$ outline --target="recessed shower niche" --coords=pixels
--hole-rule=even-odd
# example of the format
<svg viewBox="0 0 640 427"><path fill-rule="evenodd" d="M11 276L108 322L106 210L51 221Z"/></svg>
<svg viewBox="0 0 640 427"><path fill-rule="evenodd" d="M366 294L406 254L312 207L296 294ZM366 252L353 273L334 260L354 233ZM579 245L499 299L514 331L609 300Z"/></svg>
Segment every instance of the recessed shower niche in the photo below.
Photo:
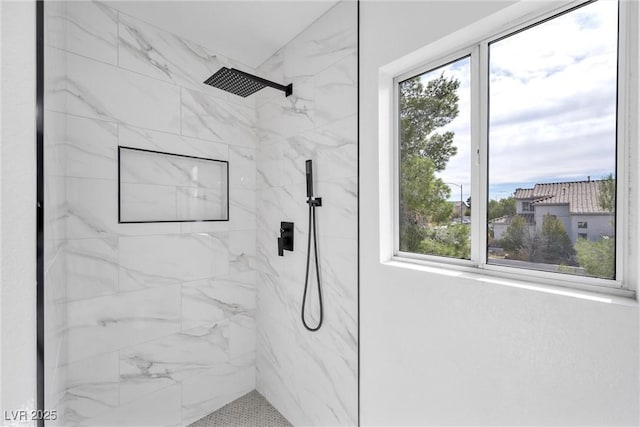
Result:
<svg viewBox="0 0 640 427"><path fill-rule="evenodd" d="M228 161L219 160L120 146L118 147L119 223L205 221L229 221L228 187Z"/></svg>

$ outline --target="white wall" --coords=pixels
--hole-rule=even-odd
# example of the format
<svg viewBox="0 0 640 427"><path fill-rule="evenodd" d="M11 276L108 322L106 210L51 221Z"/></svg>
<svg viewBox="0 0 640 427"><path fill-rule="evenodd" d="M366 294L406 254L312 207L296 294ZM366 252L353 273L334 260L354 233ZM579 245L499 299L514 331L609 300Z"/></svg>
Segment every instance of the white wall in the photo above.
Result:
<svg viewBox="0 0 640 427"><path fill-rule="evenodd" d="M361 421L366 425L638 425L638 311L636 302L544 288L538 289L477 281L482 277L434 269L406 268L380 262L380 241L387 239L379 232L379 170L378 75L380 67L509 5L504 2L361 2L360 61L360 146L361 268Z"/></svg>
<svg viewBox="0 0 640 427"><path fill-rule="evenodd" d="M1 247L2 259L0 264L2 297L0 306L1 342L0 351L1 365L0 414L12 410L35 410L36 376L36 327L35 244L36 240L35 199L36 195L35 116L35 2L4 2L0 3L1 29L1 135L0 141L1 153L1 189L0 194L2 209L0 216ZM34 425L30 420L20 425Z"/></svg>

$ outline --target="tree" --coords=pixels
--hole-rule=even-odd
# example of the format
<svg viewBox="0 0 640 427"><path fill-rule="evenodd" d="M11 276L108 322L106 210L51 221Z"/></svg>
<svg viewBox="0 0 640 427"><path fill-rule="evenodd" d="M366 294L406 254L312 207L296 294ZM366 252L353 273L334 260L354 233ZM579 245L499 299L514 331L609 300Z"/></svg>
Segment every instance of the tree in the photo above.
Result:
<svg viewBox="0 0 640 427"><path fill-rule="evenodd" d="M600 208L606 211L611 213L615 211L615 200L616 190L615 192L616 181L612 174L610 174L601 180L598 184L599 190L598 201Z"/></svg>
<svg viewBox="0 0 640 427"><path fill-rule="evenodd" d="M549 263L554 264L563 264L570 263L574 252L570 239L561 220L547 213L543 218L543 222L540 234L540 250L536 255L532 261Z"/></svg>
<svg viewBox="0 0 640 427"><path fill-rule="evenodd" d="M509 215L516 215L516 202L515 197L511 196L498 200L490 200L488 210L489 208L488 217L489 220Z"/></svg>
<svg viewBox="0 0 640 427"><path fill-rule="evenodd" d="M511 222L505 231L503 239L501 240L501 244L504 250L508 252L511 258L517 258L527 242L529 235L528 225L523 217L519 215L517 215L512 218Z"/></svg>
<svg viewBox="0 0 640 427"><path fill-rule="evenodd" d="M427 233L426 237L419 243L419 252L434 255L445 256L466 259L470 259L470 227L464 224L456 224L448 227L444 227L436 229L430 229Z"/></svg>
<svg viewBox="0 0 640 427"><path fill-rule="evenodd" d="M429 81L425 87L422 83L420 76L405 81L400 84L400 130L401 152L402 157L415 156L430 158L437 173L444 170L449 159L457 153L457 149L453 144L454 132L435 133L435 130L448 124L459 114L457 89L460 83L456 78L446 78L443 73L437 78Z"/></svg>
<svg viewBox="0 0 640 427"><path fill-rule="evenodd" d="M400 158L401 162L400 193L400 249L404 251L426 253L420 247L420 243L430 235L429 228L448 223L453 214L453 206L446 201L450 196L450 189L441 179L436 177L436 173L444 170L450 158L456 154L457 150L453 143L454 132L437 133L437 129L451 122L458 114L458 96L456 92L459 86L458 80L454 78L446 78L443 73L438 78L430 80L425 86L419 76L400 83Z"/></svg>
<svg viewBox="0 0 640 427"><path fill-rule="evenodd" d="M453 205L447 202L450 195L450 187L435 176L435 169L431 159L417 156L409 156L403 161L400 185L400 207L407 220L426 225L442 224L449 221L453 213Z"/></svg>
<svg viewBox="0 0 640 427"><path fill-rule="evenodd" d="M453 213L453 205L447 202L450 192L450 188L439 179L435 177L433 165L430 159L416 156L411 156L403 162L400 184L400 247L401 251L428 253L419 251L421 241L427 237L427 232L430 225L440 224L449 221Z"/></svg>
<svg viewBox="0 0 640 427"><path fill-rule="evenodd" d="M592 241L585 239L578 239L575 245L576 257L580 266L584 268L587 274L597 277L610 279L614 278L615 270L615 239L604 235L599 241Z"/></svg>

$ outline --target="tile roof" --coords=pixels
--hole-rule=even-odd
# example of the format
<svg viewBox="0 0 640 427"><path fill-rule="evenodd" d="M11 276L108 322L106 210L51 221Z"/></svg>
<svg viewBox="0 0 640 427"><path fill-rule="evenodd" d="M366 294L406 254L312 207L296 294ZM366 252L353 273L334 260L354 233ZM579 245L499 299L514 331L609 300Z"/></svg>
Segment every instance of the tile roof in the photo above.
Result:
<svg viewBox="0 0 640 427"><path fill-rule="evenodd" d="M592 180L590 181L562 182L541 184L537 184L532 188L522 189L518 188L513 196L517 199L532 199L535 206L546 205L563 205L568 204L570 213L575 214L608 214L609 212L601 208L598 203L600 191L600 184L601 180Z"/></svg>

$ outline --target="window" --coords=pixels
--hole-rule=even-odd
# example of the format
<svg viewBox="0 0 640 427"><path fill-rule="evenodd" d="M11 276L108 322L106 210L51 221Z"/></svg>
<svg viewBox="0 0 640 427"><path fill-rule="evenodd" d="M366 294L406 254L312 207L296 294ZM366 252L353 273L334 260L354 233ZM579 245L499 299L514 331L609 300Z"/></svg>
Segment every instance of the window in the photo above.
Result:
<svg viewBox="0 0 640 427"><path fill-rule="evenodd" d="M630 5L612 1L598 0L547 11L538 18L503 31L497 31L476 44L465 46L457 53L395 77L397 100L397 155L396 256L493 271L500 274L526 274L554 282L623 287L621 253L623 245L616 241L623 184L616 179L632 172L620 162L621 152L628 156L628 126L637 126L621 116L621 111L631 116L632 101L621 96L621 88L634 72L637 46L628 43L629 37L618 33L637 24L637 14L626 14ZM587 234L576 229L587 229L587 222L575 217L595 214L599 239L589 240ZM469 207L462 201L473 200Z"/></svg>
<svg viewBox="0 0 640 427"><path fill-rule="evenodd" d="M399 131L400 149L399 246L401 251L414 253L470 259L470 221L465 221L467 208L465 201L470 195L470 58L467 56L399 82Z"/></svg>

